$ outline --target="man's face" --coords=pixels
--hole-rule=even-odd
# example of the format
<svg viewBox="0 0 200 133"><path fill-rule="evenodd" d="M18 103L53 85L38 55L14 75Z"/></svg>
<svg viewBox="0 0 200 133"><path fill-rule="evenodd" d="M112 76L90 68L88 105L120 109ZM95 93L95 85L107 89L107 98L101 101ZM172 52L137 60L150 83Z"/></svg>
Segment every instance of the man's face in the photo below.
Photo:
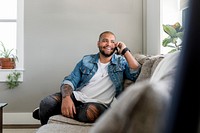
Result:
<svg viewBox="0 0 200 133"><path fill-rule="evenodd" d="M98 47L101 54L106 57L110 57L115 51L115 36L111 34L107 33L105 33L105 35L104 33L98 42Z"/></svg>

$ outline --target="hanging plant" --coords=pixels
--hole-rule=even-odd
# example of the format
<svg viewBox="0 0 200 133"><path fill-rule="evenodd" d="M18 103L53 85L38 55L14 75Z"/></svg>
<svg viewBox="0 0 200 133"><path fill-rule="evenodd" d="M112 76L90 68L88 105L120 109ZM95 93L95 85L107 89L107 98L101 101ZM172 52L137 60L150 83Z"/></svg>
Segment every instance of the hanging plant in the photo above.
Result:
<svg viewBox="0 0 200 133"><path fill-rule="evenodd" d="M19 81L20 76L21 78L21 74L22 73L18 72L15 71L7 75L7 79L6 83L9 89L12 89L18 86L20 86L18 85L22 82Z"/></svg>

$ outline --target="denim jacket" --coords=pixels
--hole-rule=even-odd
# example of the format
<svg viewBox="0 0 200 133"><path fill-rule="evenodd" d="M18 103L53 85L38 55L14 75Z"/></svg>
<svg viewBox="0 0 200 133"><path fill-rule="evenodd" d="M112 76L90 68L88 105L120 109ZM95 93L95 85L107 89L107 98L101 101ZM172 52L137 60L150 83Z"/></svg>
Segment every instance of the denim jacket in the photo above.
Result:
<svg viewBox="0 0 200 133"><path fill-rule="evenodd" d="M97 54L88 55L84 56L80 62L78 62L78 63L70 75L66 76L63 81L61 86L64 84L68 84L72 87L74 91L76 91L80 90L89 83L89 81L94 75L97 71L98 67L97 63L98 63L99 56L98 52ZM116 96L117 96L121 93L123 89L123 85L124 79L129 79L133 81L135 81L139 74L140 70L141 67L136 70L130 69L126 60L123 56L119 55L113 54L109 65L108 66L108 74L111 80L115 86L116 90Z"/></svg>

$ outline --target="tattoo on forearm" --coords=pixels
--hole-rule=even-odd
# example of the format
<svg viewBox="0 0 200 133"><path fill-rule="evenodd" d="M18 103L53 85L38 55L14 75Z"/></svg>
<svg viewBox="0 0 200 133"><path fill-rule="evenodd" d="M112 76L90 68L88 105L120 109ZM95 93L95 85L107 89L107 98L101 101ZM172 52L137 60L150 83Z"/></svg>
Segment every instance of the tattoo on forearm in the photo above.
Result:
<svg viewBox="0 0 200 133"><path fill-rule="evenodd" d="M64 84L61 88L62 99L63 98L67 97L65 96L70 96L72 93L72 87L71 86L66 84L65 86Z"/></svg>

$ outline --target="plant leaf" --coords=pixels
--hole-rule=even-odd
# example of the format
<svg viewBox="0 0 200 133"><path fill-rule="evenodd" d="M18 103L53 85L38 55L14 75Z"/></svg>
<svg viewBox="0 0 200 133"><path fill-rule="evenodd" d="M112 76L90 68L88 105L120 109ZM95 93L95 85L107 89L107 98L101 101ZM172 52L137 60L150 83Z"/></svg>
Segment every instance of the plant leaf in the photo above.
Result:
<svg viewBox="0 0 200 133"><path fill-rule="evenodd" d="M176 22L173 26L176 31L178 32L180 30L181 26L179 22Z"/></svg>
<svg viewBox="0 0 200 133"><path fill-rule="evenodd" d="M174 48L176 48L176 46L168 44L167 47Z"/></svg>
<svg viewBox="0 0 200 133"><path fill-rule="evenodd" d="M170 43L172 42L172 38L165 38L162 43L162 46L165 47Z"/></svg>
<svg viewBox="0 0 200 133"><path fill-rule="evenodd" d="M169 36L174 37L176 36L176 31L172 26L168 25L163 25L163 29Z"/></svg>
<svg viewBox="0 0 200 133"><path fill-rule="evenodd" d="M177 35L176 36L182 40L184 35L184 33L183 32L179 32L175 34Z"/></svg>
<svg viewBox="0 0 200 133"><path fill-rule="evenodd" d="M177 49L173 49L171 50L167 53L172 53L176 51L177 51Z"/></svg>
<svg viewBox="0 0 200 133"><path fill-rule="evenodd" d="M6 84L7 84L9 89L13 89L18 86L19 86L20 83L19 78L21 77L21 73L17 72L14 71L14 72L7 75L7 80Z"/></svg>
<svg viewBox="0 0 200 133"><path fill-rule="evenodd" d="M2 48L0 51L0 57L7 58L11 58L11 57L15 59L15 61L18 61L18 59L17 55L12 54L12 53L14 49L6 49L5 45L0 41L0 46L1 44Z"/></svg>

